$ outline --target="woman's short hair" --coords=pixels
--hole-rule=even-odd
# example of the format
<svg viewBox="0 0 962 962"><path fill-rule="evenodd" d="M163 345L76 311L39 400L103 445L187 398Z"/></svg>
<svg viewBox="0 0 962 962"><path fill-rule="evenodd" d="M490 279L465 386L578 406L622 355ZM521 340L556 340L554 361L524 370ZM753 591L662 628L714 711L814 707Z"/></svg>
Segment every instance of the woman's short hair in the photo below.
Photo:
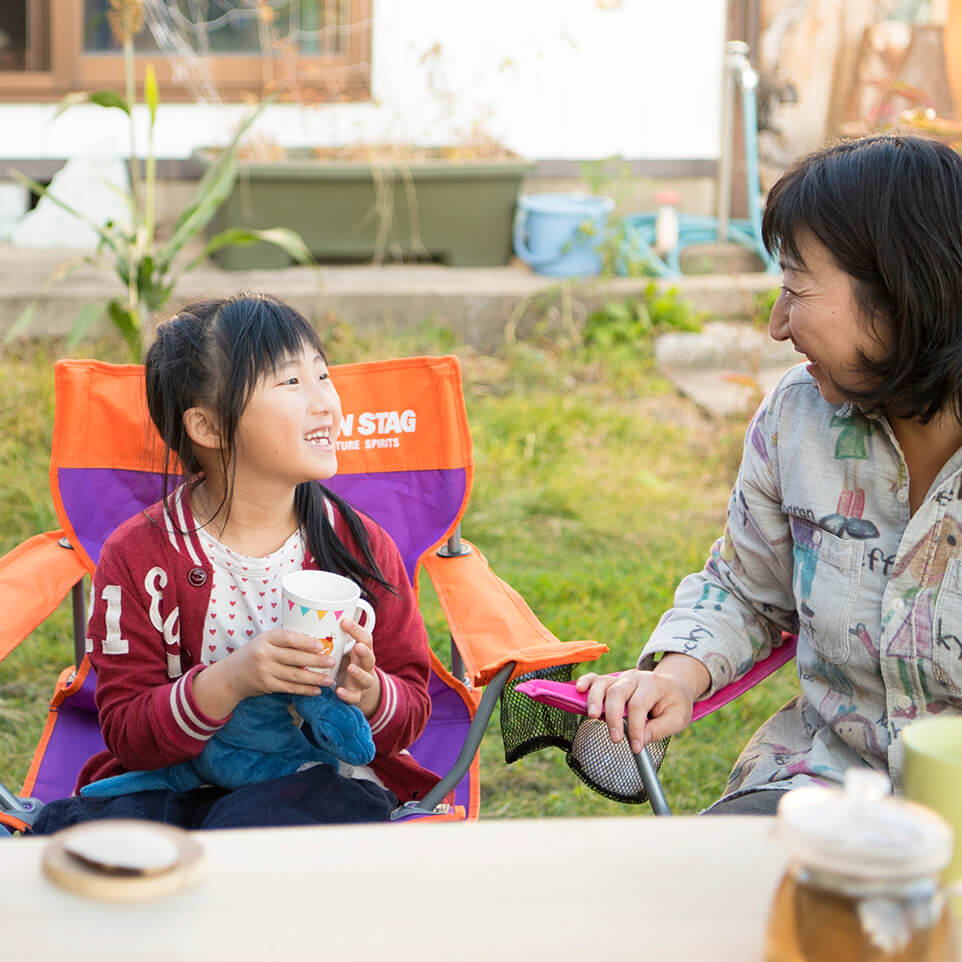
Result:
<svg viewBox="0 0 962 962"><path fill-rule="evenodd" d="M801 159L776 182L769 194L761 227L767 250L802 263L798 244L807 231L825 247L838 267L852 278L856 302L871 330L887 349L879 359L859 355L868 388L846 393L861 406L927 422L944 410L962 420L962 157L941 142L915 136L880 135L832 144Z"/></svg>

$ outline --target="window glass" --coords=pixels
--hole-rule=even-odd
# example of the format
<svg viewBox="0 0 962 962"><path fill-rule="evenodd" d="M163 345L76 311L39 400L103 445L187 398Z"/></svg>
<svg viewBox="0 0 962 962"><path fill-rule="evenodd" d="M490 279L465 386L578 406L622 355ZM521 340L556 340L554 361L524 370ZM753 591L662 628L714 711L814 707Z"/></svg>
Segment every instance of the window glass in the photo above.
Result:
<svg viewBox="0 0 962 962"><path fill-rule="evenodd" d="M37 71L49 69L49 46L46 33L47 7L45 0L0 0L0 71Z"/></svg>
<svg viewBox="0 0 962 962"><path fill-rule="evenodd" d="M349 44L350 18L349 4L341 0L159 0L153 0L152 14L162 35L175 36L199 54L208 50L212 55L253 54L294 43L302 55L330 55L346 52ZM84 50L91 53L119 52L120 47L111 33L108 20L109 0L84 0ZM158 46L151 31L145 27L135 39L135 50L156 53Z"/></svg>
<svg viewBox="0 0 962 962"><path fill-rule="evenodd" d="M136 74L142 76L144 61L153 61L162 97L175 100L204 99L245 100L254 92L269 88L295 90L297 97L356 100L370 97L372 0L142 0L147 21L133 40L140 59ZM54 102L72 90L121 89L126 81L122 49L109 28L114 9L109 0L0 0L0 102ZM119 7L129 0L116 0Z"/></svg>

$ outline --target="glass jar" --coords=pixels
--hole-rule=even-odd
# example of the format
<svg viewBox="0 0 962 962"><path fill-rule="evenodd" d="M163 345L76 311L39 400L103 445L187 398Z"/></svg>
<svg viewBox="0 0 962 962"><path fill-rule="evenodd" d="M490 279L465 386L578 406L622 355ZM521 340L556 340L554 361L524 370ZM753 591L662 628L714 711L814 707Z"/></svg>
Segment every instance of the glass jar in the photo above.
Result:
<svg viewBox="0 0 962 962"><path fill-rule="evenodd" d="M844 790L816 787L799 788L785 795L778 808L777 830L793 857L773 899L766 937L765 962L955 962L957 950L954 924L938 875L951 858L953 834L947 823L933 812L914 803L892 797L887 777L876 772L853 769L847 775Z"/></svg>

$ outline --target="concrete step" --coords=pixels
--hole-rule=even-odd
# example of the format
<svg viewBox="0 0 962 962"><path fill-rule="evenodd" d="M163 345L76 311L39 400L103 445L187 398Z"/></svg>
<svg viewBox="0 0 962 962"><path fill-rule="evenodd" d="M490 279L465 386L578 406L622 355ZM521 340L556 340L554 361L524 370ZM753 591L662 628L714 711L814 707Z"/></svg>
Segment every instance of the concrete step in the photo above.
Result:
<svg viewBox="0 0 962 962"><path fill-rule="evenodd" d="M705 324L700 332L670 332L659 337L655 345L655 357L660 369L679 390L705 410L715 415L749 415L767 392L789 368L805 359L794 350L791 342L777 342L771 339L766 325L716 321Z"/></svg>
<svg viewBox="0 0 962 962"><path fill-rule="evenodd" d="M591 278L564 282L534 273L519 261L499 268L453 268L425 264L299 267L276 270L227 271L207 263L180 278L165 315L182 304L201 297L229 295L245 289L273 293L293 304L321 328L333 318L348 322L360 331L387 329L403 332L431 317L451 328L458 338L486 352L503 343L506 322L527 307L559 298L562 284L570 285L571 298L587 313L610 300L641 294L650 282L649 278ZM85 303L124 294L113 272L85 265L53 285L46 282L50 275L78 251L0 246L0 339L30 302L39 301L36 316L26 337L62 336L68 334L79 308ZM779 284L774 275L754 272L689 275L672 281L657 281L658 287L675 287L694 309L714 319L750 318L755 310L756 298ZM97 333L111 331L107 323Z"/></svg>

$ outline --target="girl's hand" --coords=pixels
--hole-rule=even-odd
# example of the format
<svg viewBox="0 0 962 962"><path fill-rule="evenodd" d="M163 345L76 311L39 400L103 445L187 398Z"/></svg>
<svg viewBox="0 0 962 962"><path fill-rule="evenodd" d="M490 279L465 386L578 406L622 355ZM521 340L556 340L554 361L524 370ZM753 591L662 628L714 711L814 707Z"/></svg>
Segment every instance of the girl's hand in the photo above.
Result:
<svg viewBox="0 0 962 962"><path fill-rule="evenodd" d="M338 675L337 696L347 703L357 705L366 718L372 718L380 703L381 691L380 679L375 669L375 660L371 633L349 618L343 618L340 624L343 630L355 640L355 645L345 657Z"/></svg>
<svg viewBox="0 0 962 962"><path fill-rule="evenodd" d="M277 692L306 695L317 695L322 687L334 684L329 676L316 673L312 668L331 668L334 662L332 656L324 654L318 639L285 629L272 629L256 636L249 642L198 674L194 682L193 692L200 708L213 718L225 718L242 699L256 695Z"/></svg>

